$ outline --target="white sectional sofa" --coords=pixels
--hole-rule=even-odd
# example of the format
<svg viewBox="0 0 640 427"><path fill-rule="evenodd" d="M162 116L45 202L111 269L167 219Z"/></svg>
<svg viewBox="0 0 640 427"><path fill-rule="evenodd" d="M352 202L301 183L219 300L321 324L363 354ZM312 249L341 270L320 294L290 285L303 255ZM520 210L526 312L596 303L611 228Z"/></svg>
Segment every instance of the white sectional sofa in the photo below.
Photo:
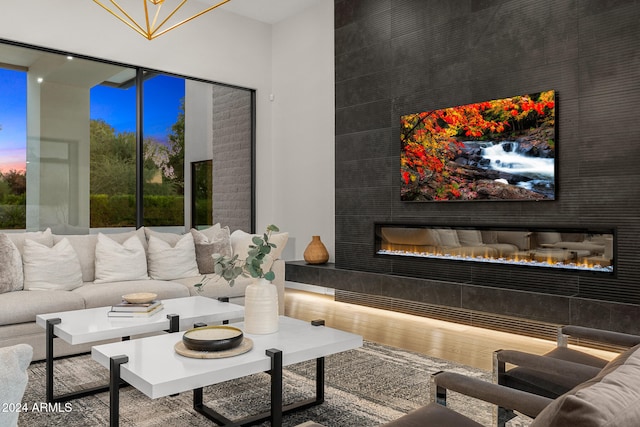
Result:
<svg viewBox="0 0 640 427"><path fill-rule="evenodd" d="M38 232L0 233L0 348L26 342L34 348L33 360L40 360L45 358L45 331L35 324L35 317L39 314L113 305L121 301L123 295L136 292L154 292L162 299L201 295L214 298L229 297L231 302L242 304L246 287L253 279L240 277L232 287L213 273L212 253L239 254L241 259L246 256L253 235L239 230L230 233L228 228L217 225L201 231L192 230L186 234L161 233L144 227L134 231L106 234L64 235L53 234L50 229ZM288 232L271 235L271 242L277 245L269 261L276 276L273 282L278 288L280 313L284 314L284 275L285 263L279 257L287 242ZM55 344L56 355L73 354L89 350L90 346L69 346L62 342ZM202 281L203 276L210 278L200 292L193 286Z"/></svg>

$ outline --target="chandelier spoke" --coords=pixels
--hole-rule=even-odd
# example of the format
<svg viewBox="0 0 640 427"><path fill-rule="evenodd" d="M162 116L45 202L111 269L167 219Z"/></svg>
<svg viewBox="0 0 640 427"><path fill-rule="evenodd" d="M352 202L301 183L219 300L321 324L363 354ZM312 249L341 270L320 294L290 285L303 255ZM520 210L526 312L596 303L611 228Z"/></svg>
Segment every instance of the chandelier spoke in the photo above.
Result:
<svg viewBox="0 0 640 427"><path fill-rule="evenodd" d="M165 10L174 6L166 5L168 0L142 0L144 17L138 18L140 22L135 19L136 12L130 9L128 13L116 0L109 0L111 7L101 0L93 0L93 1L119 20L124 23L135 31L149 40L156 38L230 1L232 0L223 0L189 17L172 24L171 21L179 10L186 4L188 0L179 0L179 2L165 17L161 12L166 4ZM150 8L155 8L155 10L150 10ZM163 28L168 24L168 28ZM138 11L138 15L142 13Z"/></svg>

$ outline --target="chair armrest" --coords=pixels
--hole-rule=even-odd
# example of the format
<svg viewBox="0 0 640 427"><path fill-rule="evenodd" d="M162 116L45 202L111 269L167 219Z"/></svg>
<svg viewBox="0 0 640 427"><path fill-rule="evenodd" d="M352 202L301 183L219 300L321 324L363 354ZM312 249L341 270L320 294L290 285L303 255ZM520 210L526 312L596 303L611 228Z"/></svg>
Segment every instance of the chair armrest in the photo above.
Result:
<svg viewBox="0 0 640 427"><path fill-rule="evenodd" d="M432 394L432 398L442 404L446 397L446 390L450 390L509 409L514 410L531 417L535 417L553 400L548 398L503 386L475 378L451 372L439 372L432 375L432 389L438 397Z"/></svg>
<svg viewBox="0 0 640 427"><path fill-rule="evenodd" d="M568 325L560 327L558 335L558 346L567 346L567 337L572 337L586 339L602 343L627 347L631 347L640 344L640 336L629 334L593 328L571 325Z"/></svg>
<svg viewBox="0 0 640 427"><path fill-rule="evenodd" d="M539 355L513 350L498 350L494 352L494 381L500 383L499 378L496 378L500 373L497 365L507 363L519 366L524 367L549 374L567 377L574 377L578 383L586 381L594 377L600 372L601 368L546 356Z"/></svg>

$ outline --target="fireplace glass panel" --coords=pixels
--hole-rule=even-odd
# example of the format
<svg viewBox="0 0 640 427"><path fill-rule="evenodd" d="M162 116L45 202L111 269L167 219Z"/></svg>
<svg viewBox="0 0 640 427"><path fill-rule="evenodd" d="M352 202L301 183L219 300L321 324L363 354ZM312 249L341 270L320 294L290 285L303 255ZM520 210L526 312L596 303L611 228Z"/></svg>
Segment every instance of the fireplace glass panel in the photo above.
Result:
<svg viewBox="0 0 640 427"><path fill-rule="evenodd" d="M376 254L386 256L397 256L505 264L523 266L609 273L614 273L614 230L518 229L451 227L377 224L376 229Z"/></svg>

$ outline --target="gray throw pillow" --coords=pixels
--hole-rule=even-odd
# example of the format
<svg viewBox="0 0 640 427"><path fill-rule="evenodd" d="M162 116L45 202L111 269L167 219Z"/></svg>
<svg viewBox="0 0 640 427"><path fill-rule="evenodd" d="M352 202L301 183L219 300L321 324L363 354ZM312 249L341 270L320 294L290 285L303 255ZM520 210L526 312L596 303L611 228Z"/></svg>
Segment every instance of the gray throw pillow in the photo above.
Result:
<svg viewBox="0 0 640 427"><path fill-rule="evenodd" d="M209 274L214 273L214 262L212 256L215 253L227 256L232 256L229 228L224 227L215 231L215 234L207 236L207 233L193 229L190 229L194 239L196 255L196 260L200 274Z"/></svg>
<svg viewBox="0 0 640 427"><path fill-rule="evenodd" d="M23 289L24 276L23 275L22 259L19 250L6 234L2 233L0 235L0 266L3 266L0 269L0 293L15 291Z"/></svg>

